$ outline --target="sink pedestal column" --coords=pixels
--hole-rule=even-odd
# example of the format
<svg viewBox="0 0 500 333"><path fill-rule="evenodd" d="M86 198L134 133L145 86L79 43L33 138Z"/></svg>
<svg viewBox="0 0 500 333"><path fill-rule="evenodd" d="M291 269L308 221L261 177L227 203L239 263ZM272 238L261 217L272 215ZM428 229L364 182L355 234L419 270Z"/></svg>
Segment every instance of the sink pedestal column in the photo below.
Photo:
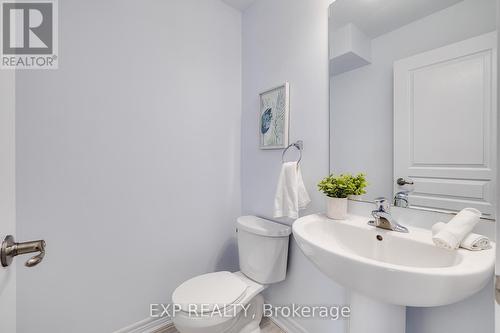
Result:
<svg viewBox="0 0 500 333"><path fill-rule="evenodd" d="M406 307L384 303L365 296L358 293L352 292L351 295L351 314L349 322L349 333L365 333L369 332L378 333L404 333L406 326Z"/></svg>

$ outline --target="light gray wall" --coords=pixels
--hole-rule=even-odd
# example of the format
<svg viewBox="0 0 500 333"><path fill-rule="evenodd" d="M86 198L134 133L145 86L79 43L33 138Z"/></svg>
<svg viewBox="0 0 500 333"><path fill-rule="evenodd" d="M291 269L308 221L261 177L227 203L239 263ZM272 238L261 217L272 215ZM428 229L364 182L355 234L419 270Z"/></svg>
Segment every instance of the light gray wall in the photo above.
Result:
<svg viewBox="0 0 500 333"><path fill-rule="evenodd" d="M108 333L148 317L150 302L169 302L171 293L177 285L188 278L201 273L223 269L237 270L234 230L235 219L240 213L241 38L241 14L218 0L149 0L145 1L119 0L60 0L60 69L53 71L20 71L17 76L17 188L18 240L46 238L47 254L43 264L29 270L22 266L23 258L18 258L18 333L89 333Z"/></svg>
<svg viewBox="0 0 500 333"><path fill-rule="evenodd" d="M478 332L493 333L495 329L495 323L494 310L495 308L493 283L489 283L482 291L462 302L446 306L430 308L407 308L407 333L434 333L453 332L459 333Z"/></svg>
<svg viewBox="0 0 500 333"><path fill-rule="evenodd" d="M291 115L290 140L304 140L304 151L301 165L306 186L313 200L313 204L303 215L323 210L323 197L316 189L316 183L328 173L328 12L329 0L257 0L243 15L243 104L242 127L242 193L244 214L254 214L268 218L272 217L272 205L278 176L281 166L281 150L269 151L259 150L258 131L259 93L286 81L290 83L290 109ZM344 304L346 291L317 270L301 252L296 243L292 240L290 248L289 271L285 282L270 287L265 295L268 301L275 304ZM311 332L344 332L345 321L313 320L302 320L298 323Z"/></svg>
<svg viewBox="0 0 500 333"><path fill-rule="evenodd" d="M495 0L466 0L455 5L372 40L372 64L332 77L331 83L331 169L336 172L366 172L369 182L367 198L384 197L392 197L393 179L393 65L394 61L482 34L496 29L496 17Z"/></svg>

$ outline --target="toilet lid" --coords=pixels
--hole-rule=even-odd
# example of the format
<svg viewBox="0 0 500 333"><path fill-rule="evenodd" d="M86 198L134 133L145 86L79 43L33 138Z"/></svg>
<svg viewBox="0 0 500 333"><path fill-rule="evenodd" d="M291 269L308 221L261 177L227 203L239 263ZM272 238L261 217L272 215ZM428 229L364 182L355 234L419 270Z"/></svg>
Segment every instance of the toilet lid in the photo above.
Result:
<svg viewBox="0 0 500 333"><path fill-rule="evenodd" d="M196 308L191 307L191 311L195 311L199 313L204 313L213 311L218 309L221 310L227 306L235 303L241 299L248 287L242 280L232 273L226 271L222 271L198 276L186 281L175 290L172 296L173 303L179 305L184 312L190 312L189 304L193 304Z"/></svg>

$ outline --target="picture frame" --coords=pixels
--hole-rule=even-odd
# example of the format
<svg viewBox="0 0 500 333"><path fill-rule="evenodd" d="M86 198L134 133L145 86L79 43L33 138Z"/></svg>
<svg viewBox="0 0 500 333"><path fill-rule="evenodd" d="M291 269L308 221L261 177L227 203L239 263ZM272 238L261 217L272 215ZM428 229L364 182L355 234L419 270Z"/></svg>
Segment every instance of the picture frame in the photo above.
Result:
<svg viewBox="0 0 500 333"><path fill-rule="evenodd" d="M259 94L260 100L259 107L259 145L260 149L285 149L289 144L289 82L283 84L267 90Z"/></svg>

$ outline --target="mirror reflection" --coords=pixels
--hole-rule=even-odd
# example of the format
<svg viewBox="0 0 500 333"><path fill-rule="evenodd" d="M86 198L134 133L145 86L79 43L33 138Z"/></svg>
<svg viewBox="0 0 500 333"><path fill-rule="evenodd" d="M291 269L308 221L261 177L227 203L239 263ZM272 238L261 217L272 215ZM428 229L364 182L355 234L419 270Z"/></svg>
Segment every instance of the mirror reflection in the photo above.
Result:
<svg viewBox="0 0 500 333"><path fill-rule="evenodd" d="M494 219L496 156L497 143L496 118L496 9L495 0L337 0L330 7L329 33L330 45L330 162L332 174L365 172L369 183L366 194L354 199L372 201L378 197L387 197L395 206L449 212L456 212L466 207L478 208L484 217Z"/></svg>

